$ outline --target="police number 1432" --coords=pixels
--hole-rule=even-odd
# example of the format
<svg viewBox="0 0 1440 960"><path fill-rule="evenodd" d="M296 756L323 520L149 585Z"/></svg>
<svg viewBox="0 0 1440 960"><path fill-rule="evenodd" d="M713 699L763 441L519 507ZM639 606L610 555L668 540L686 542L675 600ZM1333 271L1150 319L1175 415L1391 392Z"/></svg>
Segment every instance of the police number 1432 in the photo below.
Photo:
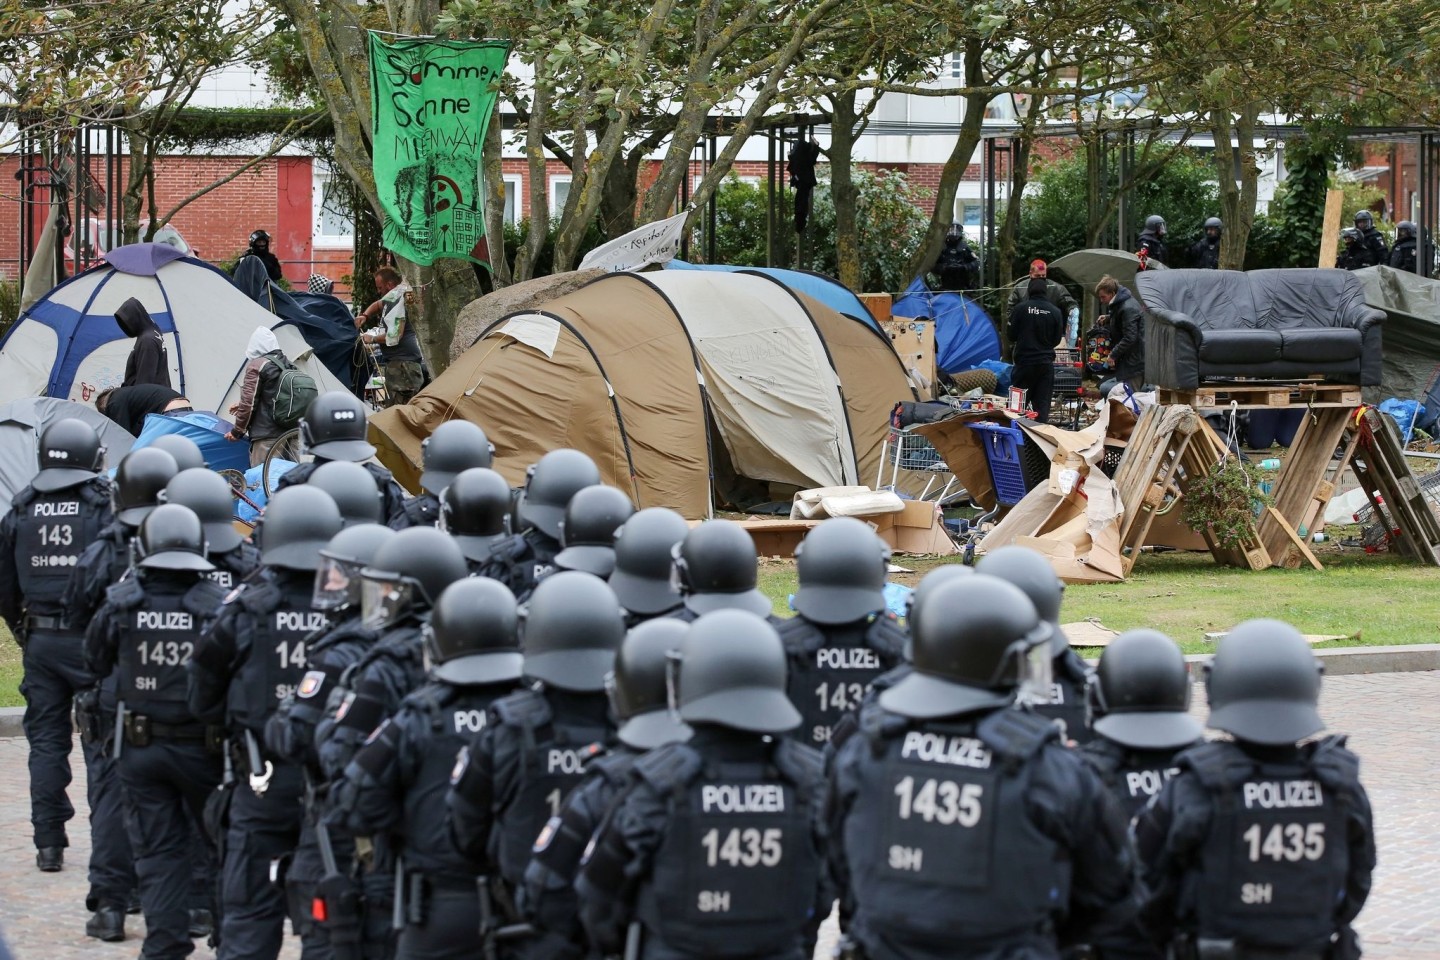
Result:
<svg viewBox="0 0 1440 960"><path fill-rule="evenodd" d="M1251 825L1242 835L1242 839L1248 846L1249 859L1253 862L1259 862L1263 856L1277 862L1283 859L1292 862L1297 862L1303 859L1314 861L1322 858L1325 848L1324 823L1291 824L1274 824L1267 832L1258 824Z"/></svg>
<svg viewBox="0 0 1440 960"><path fill-rule="evenodd" d="M981 820L983 788L980 784L960 784L953 781L929 779L924 780L917 789L914 777L906 776L897 783L894 792L899 797L899 818L909 820L912 816L943 825L975 826Z"/></svg>

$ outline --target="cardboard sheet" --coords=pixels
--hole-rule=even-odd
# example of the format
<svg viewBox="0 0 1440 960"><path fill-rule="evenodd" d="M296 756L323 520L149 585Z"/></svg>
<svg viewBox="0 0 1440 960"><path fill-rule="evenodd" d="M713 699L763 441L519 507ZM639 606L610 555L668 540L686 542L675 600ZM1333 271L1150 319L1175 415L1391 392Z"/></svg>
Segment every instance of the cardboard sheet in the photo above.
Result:
<svg viewBox="0 0 1440 960"><path fill-rule="evenodd" d="M894 552L918 555L954 555L960 552L943 527L942 516L937 505L929 502L905 501L901 511L858 517L870 524ZM750 533L756 544L757 552L761 557L792 557L796 546L821 519L751 519L738 522Z"/></svg>

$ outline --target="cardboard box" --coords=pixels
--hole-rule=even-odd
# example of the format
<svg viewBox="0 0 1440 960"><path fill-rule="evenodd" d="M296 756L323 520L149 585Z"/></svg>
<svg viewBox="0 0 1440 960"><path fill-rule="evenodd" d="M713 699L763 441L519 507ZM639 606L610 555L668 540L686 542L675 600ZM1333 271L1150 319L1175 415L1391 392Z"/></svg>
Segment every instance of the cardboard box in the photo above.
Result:
<svg viewBox="0 0 1440 960"><path fill-rule="evenodd" d="M884 324L891 319L893 299L889 293L862 293L856 295L878 323Z"/></svg>
<svg viewBox="0 0 1440 960"><path fill-rule="evenodd" d="M890 337L893 346L908 372L921 383L933 387L936 375L935 323L926 317L916 319L895 317L881 323L882 330Z"/></svg>
<svg viewBox="0 0 1440 960"><path fill-rule="evenodd" d="M895 552L925 555L953 555L960 552L943 528L942 517L936 504L922 501L906 501L903 511L858 518L872 525L878 534ZM759 555L763 557L793 557L795 548L809 531L822 520L752 519L739 522L753 537Z"/></svg>

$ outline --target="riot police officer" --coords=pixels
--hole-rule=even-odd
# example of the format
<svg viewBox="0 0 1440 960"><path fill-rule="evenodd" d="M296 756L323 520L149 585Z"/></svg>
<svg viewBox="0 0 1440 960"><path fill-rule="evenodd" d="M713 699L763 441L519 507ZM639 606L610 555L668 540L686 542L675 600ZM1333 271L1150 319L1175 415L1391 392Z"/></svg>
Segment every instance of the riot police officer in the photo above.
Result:
<svg viewBox="0 0 1440 960"><path fill-rule="evenodd" d="M240 536L233 523L234 502L230 487L219 474L204 468L190 468L182 471L169 481L160 497L162 503L182 505L192 510L203 523L206 545L206 558L214 568L205 574L227 592L252 574L259 565L259 551Z"/></svg>
<svg viewBox="0 0 1440 960"><path fill-rule="evenodd" d="M615 568L607 580L626 613L628 626L667 614L681 606L683 600L672 578L672 549L685 538L690 528L679 514L667 508L653 507L640 510L625 522L615 534Z"/></svg>
<svg viewBox="0 0 1440 960"><path fill-rule="evenodd" d="M1375 226L1373 214L1368 210L1360 210L1354 216L1354 227L1360 234L1358 246L1360 254L1363 258L1366 266L1373 266L1389 264L1389 249L1383 234Z"/></svg>
<svg viewBox="0 0 1440 960"><path fill-rule="evenodd" d="M600 953L617 953L636 937L643 943L633 955L657 958L709 957L723 941L727 956L799 959L810 957L819 923L833 901L825 878L820 814L824 783L820 753L784 736L802 721L785 694L786 658L778 634L763 618L741 610L721 609L692 622L682 650L679 714L695 730L689 742L661 746L636 762L633 782L596 836L578 882L584 926Z"/></svg>
<svg viewBox="0 0 1440 960"><path fill-rule="evenodd" d="M504 571L495 566L494 552L497 546L508 538L511 503L511 490L501 474L486 468L472 468L461 472L446 486L441 496L438 526L455 540L466 560L473 575L503 578Z"/></svg>
<svg viewBox="0 0 1440 960"><path fill-rule="evenodd" d="M316 572L312 608L328 615L330 628L306 648L307 671L298 686L267 721L264 741L283 760L301 767L305 776L305 815L295 853L285 879L290 911L306 957L334 955L339 960L355 957L360 935L357 893L351 879L355 850L353 837L329 830L321 820L326 811L328 784L319 763L314 739L329 698L347 668L358 661L377 639L376 632L361 622L361 572L396 532L375 522L344 527L320 552L320 567ZM326 904L323 917L317 918L312 907L318 895Z"/></svg>
<svg viewBox="0 0 1440 960"><path fill-rule="evenodd" d="M706 613L724 609L740 609L766 618L777 628L782 621L773 615L771 601L757 588L758 560L755 545L748 531L735 522L726 520L708 520L689 530L684 539L672 548L672 559L682 598L682 605L670 615L689 622Z"/></svg>
<svg viewBox="0 0 1440 960"><path fill-rule="evenodd" d="M198 445L190 438L177 434L164 434L151 441L148 446L165 451L175 459L178 468L181 472L192 469L206 469L208 465Z"/></svg>
<svg viewBox="0 0 1440 960"><path fill-rule="evenodd" d="M1388 265L1395 269L1411 273L1417 273L1422 262L1428 267L1434 266L1434 248L1427 235L1422 254L1418 227L1414 221L1404 220L1396 224L1396 241L1389 255Z"/></svg>
<svg viewBox="0 0 1440 960"><path fill-rule="evenodd" d="M523 673L537 684L494 703L486 728L470 743L451 789L450 826L457 848L475 861L490 863L489 889L496 905L494 915L510 923L519 919L514 897L522 882L534 843L548 819L558 814L562 800L581 779L586 762L601 753L616 733L604 685L625 632L619 603L604 582L588 574L564 570L542 581L522 616Z"/></svg>
<svg viewBox="0 0 1440 960"><path fill-rule="evenodd" d="M260 542L262 571L230 593L211 627L202 634L189 666L188 703L197 718L227 726L240 775L231 797L222 871L221 941L228 956L273 958L279 954L287 909L278 868L275 882L270 881L272 862L283 863L296 846L302 818L302 770L264 748L265 725L278 706L300 684L306 671L306 645L328 626L325 612L311 609L313 584L321 550L343 526L334 500L318 488L298 487L278 491L268 504Z"/></svg>
<svg viewBox="0 0 1440 960"><path fill-rule="evenodd" d="M38 474L12 498L10 510L0 522L0 615L23 648L24 731L29 745L31 815L37 867L44 872L61 871L67 839L65 825L75 812L65 793L71 779L69 760L72 742L71 707L76 695L94 686L97 678L85 667L82 638L85 620L67 616L66 589L82 553L113 525L110 482L103 476L105 450L96 431L81 420L61 419L47 426L39 436ZM106 907L106 932L123 936L123 908L133 883L118 787L101 738L92 730L81 742L87 773L92 836L90 910Z"/></svg>
<svg viewBox="0 0 1440 960"><path fill-rule="evenodd" d="M1140 234L1138 240L1137 252L1147 261L1154 261L1166 266L1167 254L1167 248L1164 238L1168 232L1164 218L1157 215L1151 215L1145 219L1144 228Z"/></svg>
<svg viewBox="0 0 1440 960"><path fill-rule="evenodd" d="M495 449L479 425L463 420L448 420L441 424L421 443L422 453L421 494L406 501L402 513L391 522L392 529L401 529L411 526L434 526L439 517L441 494L462 471L474 468L491 468Z"/></svg>
<svg viewBox="0 0 1440 960"><path fill-rule="evenodd" d="M484 578L453 583L439 598L424 633L430 681L407 697L394 716L384 721L346 769L344 778L334 789L334 817L358 834L387 833L398 856L403 859L400 915L406 920L396 951L397 960L464 960L475 955L476 920L486 914L475 879L486 871L486 860L460 853L450 841L446 827L446 797L457 754L467 741L485 727L491 703L515 690L522 674L515 598L503 584Z"/></svg>
<svg viewBox="0 0 1440 960"><path fill-rule="evenodd" d="M870 960L936 957L1059 957L1063 948L1086 943L1130 917L1133 879L1122 814L1098 777L1078 755L1062 746L1056 725L1014 705L1022 688L1048 686L1049 629L1017 586L979 574L941 585L928 595L914 638L913 671L878 697L878 707L862 715L862 732L843 743L834 758L827 804L831 866L849 917L845 933Z"/></svg>
<svg viewBox="0 0 1440 960"><path fill-rule="evenodd" d="M86 661L98 677L116 672L120 732L115 741L116 760L133 830L135 862L147 931L142 955L147 958L186 958L191 952L191 880L198 872L205 888L200 902L214 903L214 851L192 842L194 824L202 821L206 800L222 779L221 732L197 721L186 704L186 668L201 631L218 610L225 591L207 575L215 568L205 557L205 535L201 520L190 508L174 503L160 506L147 517L139 530L137 571L108 589L106 602L87 630Z"/></svg>
<svg viewBox="0 0 1440 960"><path fill-rule="evenodd" d="M588 456L574 449L561 449L548 452L528 470L526 484L516 503L517 534L508 545L497 548L496 557L504 568L503 579L522 603L528 599L537 582L554 570L554 556L562 549L558 539L565 508L574 494L583 488L601 483L598 469Z"/></svg>
<svg viewBox="0 0 1440 960"><path fill-rule="evenodd" d="M942 249L931 270L939 277L942 291L972 291L979 287L980 264L970 247L960 224L952 222L946 233Z"/></svg>
<svg viewBox="0 0 1440 960"><path fill-rule="evenodd" d="M1376 856L1369 799L1358 778L1358 760L1339 735L1299 744L1325 728L1317 709L1323 668L1297 630L1276 620L1253 620L1239 625L1221 640L1204 676L1210 707L1209 727L1231 734L1234 740L1203 743L1178 756L1178 771L1131 824L1146 892L1140 919L1153 941L1183 960L1210 958L1284 957L1288 960L1353 960L1361 955L1352 924L1368 896Z"/></svg>
<svg viewBox="0 0 1440 960"><path fill-rule="evenodd" d="M562 548L555 558L555 569L585 572L606 580L613 571L615 566L614 542L617 529L636 512L630 500L620 489L600 484L578 490L567 505L561 522L559 538Z"/></svg>
<svg viewBox="0 0 1440 960"><path fill-rule="evenodd" d="M626 633L606 687L618 726L615 748L588 763L583 777L538 838L524 877L522 910L536 932L536 939L525 947L526 956L556 960L578 960L586 954L587 944L580 921L574 884L584 850L617 797L631 783L635 764L646 752L667 744L687 740L692 732L670 707L671 655L680 652L689 628L683 621L667 618L644 622Z"/></svg>
<svg viewBox="0 0 1440 960"><path fill-rule="evenodd" d="M339 460L357 463L370 474L373 482L382 497L382 513L387 523L402 514L405 494L388 470L371 460L376 451L367 439L366 407L357 397L346 391L329 391L313 399L300 425L303 449L314 458L313 462L298 464L283 475L276 484L277 491L307 483L314 471L326 462Z"/></svg>
<svg viewBox="0 0 1440 960"><path fill-rule="evenodd" d="M1192 267L1199 269L1218 269L1219 265L1221 239L1223 231L1223 221L1217 217L1210 217L1204 222L1202 238L1190 248Z"/></svg>
<svg viewBox="0 0 1440 960"><path fill-rule="evenodd" d="M1077 743L1087 742L1091 735L1086 707L1086 692L1089 670L1083 659L1071 649L1060 624L1061 605L1065 586L1048 560L1035 551L1011 545L986 554L976 566L976 571L1011 583L1019 588L1030 600L1049 631L1049 647L1052 657L1052 682L1048 695L1039 690L1042 700L1034 704L1035 712L1059 722L1064 737Z"/></svg>
<svg viewBox="0 0 1440 960"><path fill-rule="evenodd" d="M794 602L797 616L783 622L779 630L789 661L787 688L791 700L801 710L802 722L796 734L802 742L821 749L830 739L833 728L846 714L859 708L872 681L901 663L906 634L895 616L887 611L884 593L890 550L868 525L853 518L829 518L811 530L795 551L799 587Z"/></svg>
<svg viewBox="0 0 1440 960"><path fill-rule="evenodd" d="M1354 271L1370 265L1368 255L1361 244L1361 236L1360 231L1352 227L1348 227L1341 230L1342 246L1337 255L1336 266L1339 269Z"/></svg>
<svg viewBox="0 0 1440 960"><path fill-rule="evenodd" d="M339 510L345 527L360 524L373 524L383 522L383 495L377 490L373 478L363 465L347 461L329 461L314 469L307 483L329 494Z"/></svg>
<svg viewBox="0 0 1440 960"><path fill-rule="evenodd" d="M1157 631L1141 628L1121 634L1104 651L1088 686L1088 701L1095 737L1081 750L1117 800L1126 817L1133 817L1176 771L1175 755L1201 740L1201 726L1187 713L1190 697L1190 680L1182 652L1172 639ZM1110 935L1097 945L1107 960L1164 960L1164 954L1143 935L1138 926L1132 925L1123 932Z"/></svg>

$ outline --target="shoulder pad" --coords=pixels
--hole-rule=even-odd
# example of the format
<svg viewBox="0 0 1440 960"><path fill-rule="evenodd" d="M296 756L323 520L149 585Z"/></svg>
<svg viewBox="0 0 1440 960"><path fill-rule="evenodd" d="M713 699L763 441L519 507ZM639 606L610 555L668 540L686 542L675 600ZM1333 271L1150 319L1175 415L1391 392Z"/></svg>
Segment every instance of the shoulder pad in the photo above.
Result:
<svg viewBox="0 0 1440 960"><path fill-rule="evenodd" d="M534 730L550 722L553 717L553 712L548 701L537 691L525 689L506 696L491 705L501 724Z"/></svg>
<svg viewBox="0 0 1440 960"><path fill-rule="evenodd" d="M1106 780L1112 779L1124 764L1126 752L1122 747L1102 737L1097 736L1081 747L1078 751L1082 758Z"/></svg>
<svg viewBox="0 0 1440 960"><path fill-rule="evenodd" d="M905 644L909 637L908 630L893 613L885 611L872 622L866 634L867 643L877 652L897 659L902 656Z"/></svg>
<svg viewBox="0 0 1440 960"><path fill-rule="evenodd" d="M202 580L187 592L181 603L191 613L205 619L214 618L227 593L223 587L211 580Z"/></svg>
<svg viewBox="0 0 1440 960"><path fill-rule="evenodd" d="M12 500L11 509L17 512L17 513L34 500L39 495L32 486L28 484L15 494Z"/></svg>
<svg viewBox="0 0 1440 960"><path fill-rule="evenodd" d="M613 786L621 786L630 778L641 755L627 749L622 748L599 753L587 762L586 767L587 773L592 772L602 777ZM598 749L600 745L592 745Z"/></svg>
<svg viewBox="0 0 1440 960"><path fill-rule="evenodd" d="M345 620L328 631L309 648L309 653L312 655L348 642L359 643L368 646L376 640L375 632L362 625L358 617Z"/></svg>
<svg viewBox="0 0 1440 960"><path fill-rule="evenodd" d="M1002 756L1013 761L1026 761L1039 752L1046 743L1060 739L1059 728L1049 719L1024 710L1006 708L992 711L976 725L976 736Z"/></svg>
<svg viewBox="0 0 1440 960"><path fill-rule="evenodd" d="M127 610L132 608L145 599L144 589L136 578L129 578L117 582L107 587L105 592L106 602L118 609Z"/></svg>
<svg viewBox="0 0 1440 960"><path fill-rule="evenodd" d="M1227 789L1244 780L1255 768L1255 763L1231 743L1224 741L1210 741L1185 750L1175 759L1176 766L1183 770L1192 770L1204 786L1212 791Z"/></svg>
<svg viewBox="0 0 1440 960"><path fill-rule="evenodd" d="M504 562L514 561L526 555L530 549L530 545L523 535L516 534L508 537L493 545L491 549L491 557Z"/></svg>
<svg viewBox="0 0 1440 960"><path fill-rule="evenodd" d="M427 715L433 725L438 725L444 708L456 699L457 691L452 685L438 682L429 682L406 696L405 701Z"/></svg>
<svg viewBox="0 0 1440 960"><path fill-rule="evenodd" d="M109 507L111 503L109 479L102 474L82 484L80 490L87 502L92 506L98 506Z"/></svg>
<svg viewBox="0 0 1440 960"><path fill-rule="evenodd" d="M703 771L703 760L697 751L685 744L673 743L654 749L638 759L634 768L637 775L662 795L678 792L690 784Z"/></svg>
<svg viewBox="0 0 1440 960"><path fill-rule="evenodd" d="M236 599L250 614L263 615L275 609L283 599L282 591L275 583L267 579L257 578L244 584L244 590Z"/></svg>
<svg viewBox="0 0 1440 960"><path fill-rule="evenodd" d="M824 776L824 757L819 751L792 739L787 738L779 743L775 750L774 759L775 765L785 778L803 791L812 789Z"/></svg>
<svg viewBox="0 0 1440 960"><path fill-rule="evenodd" d="M1307 747L1310 762L1318 778L1328 787L1337 792L1346 793L1359 782L1359 757L1346 747L1347 737L1343 735L1331 735Z"/></svg>
<svg viewBox="0 0 1440 960"><path fill-rule="evenodd" d="M821 629L803 616L798 615L783 621L777 629L788 655L799 655L812 654L824 645L826 637Z"/></svg>
<svg viewBox="0 0 1440 960"><path fill-rule="evenodd" d="M1057 668L1057 672L1065 675L1079 683L1083 686L1090 672L1089 666L1085 662L1073 649L1068 649L1059 657L1055 658L1053 664Z"/></svg>
<svg viewBox="0 0 1440 960"><path fill-rule="evenodd" d="M872 752L878 756L884 753L888 741L906 729L911 724L909 719L885 710L875 701L862 706L858 716L858 724L861 733L871 745Z"/></svg>

